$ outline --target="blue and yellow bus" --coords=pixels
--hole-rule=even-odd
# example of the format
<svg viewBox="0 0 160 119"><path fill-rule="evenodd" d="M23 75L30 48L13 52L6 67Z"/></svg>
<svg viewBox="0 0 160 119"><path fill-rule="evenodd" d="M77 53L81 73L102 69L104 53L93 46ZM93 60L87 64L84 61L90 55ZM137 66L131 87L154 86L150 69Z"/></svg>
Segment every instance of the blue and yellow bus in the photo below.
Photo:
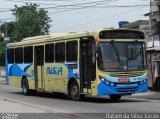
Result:
<svg viewBox="0 0 160 119"><path fill-rule="evenodd" d="M109 95L112 100L118 100L124 95L129 95L143 92L147 92L148 88L147 71L145 48L144 33L140 31L136 30L122 29L102 29L100 30L83 32L73 33L63 33L32 37L24 39L20 42L6 44L6 82L11 85L17 86L22 88L23 94L27 95L34 91L51 92L58 92L63 93L73 100L79 100L82 96L87 95L94 96Z"/></svg>

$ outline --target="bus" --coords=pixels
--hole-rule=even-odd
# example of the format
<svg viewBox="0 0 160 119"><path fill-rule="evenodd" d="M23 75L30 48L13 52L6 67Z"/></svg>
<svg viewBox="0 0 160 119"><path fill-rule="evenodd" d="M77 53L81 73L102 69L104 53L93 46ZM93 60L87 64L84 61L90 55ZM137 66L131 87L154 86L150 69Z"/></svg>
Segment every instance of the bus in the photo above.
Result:
<svg viewBox="0 0 160 119"><path fill-rule="evenodd" d="M146 60L146 50L144 38L144 33L138 30L124 29L115 29L111 28L109 29L104 29L92 31L79 32L63 33L58 33L40 36L25 38L21 42L9 43L6 46L6 80L7 84L8 84L22 88L22 93L27 95L34 91L43 92L48 92L52 93L55 92L62 93L66 94L68 98L77 101L81 99L81 97L88 95L89 96L109 96L111 100L115 101L120 99L123 95L129 95L148 91L147 67Z"/></svg>

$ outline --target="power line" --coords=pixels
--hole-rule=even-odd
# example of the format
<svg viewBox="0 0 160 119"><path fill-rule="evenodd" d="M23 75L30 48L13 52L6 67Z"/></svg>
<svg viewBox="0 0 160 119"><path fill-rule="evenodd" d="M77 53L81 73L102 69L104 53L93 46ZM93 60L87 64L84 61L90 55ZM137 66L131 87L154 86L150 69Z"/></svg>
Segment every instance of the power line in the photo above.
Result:
<svg viewBox="0 0 160 119"><path fill-rule="evenodd" d="M124 8L137 7L150 7L150 5L128 5L124 6L112 5L104 5L106 6L102 5L104 6L87 6L79 8L75 8L63 10L50 13L47 14L51 14L59 13L63 12L61 13L65 12L75 10L86 8L86 7L95 9L96 8L103 8L101 9L108 8Z"/></svg>
<svg viewBox="0 0 160 119"><path fill-rule="evenodd" d="M112 0L104 0L92 2L86 2L84 3L72 4L73 3L66 5L53 4L49 3L51 4L42 3L29 2L19 1L21 0L18 1L12 0L12 2L16 2L25 3L30 3L34 4L35 3L35 4L46 5L57 5L52 7L47 7L43 9L49 9L53 8L51 9L56 8L56 9L59 8L70 7L74 7L78 6L87 5L100 3L109 2L109 1L112 2ZM120 1L118 0L113 0L116 1Z"/></svg>
<svg viewBox="0 0 160 119"><path fill-rule="evenodd" d="M109 19L119 16L126 14L127 14L136 10L138 10L146 7L140 7L142 8L134 9L133 9L129 11L120 13L113 16L106 17L94 20L86 22L86 23L81 24L69 27L63 28L65 29L61 29L58 31L66 30L67 29L71 29L83 26L93 23L101 21L108 19Z"/></svg>
<svg viewBox="0 0 160 119"><path fill-rule="evenodd" d="M76 10L81 9L87 8L94 7L94 5L87 5L89 6L84 6L76 8L69 8L71 9L67 8L69 9L62 10L55 12L49 14L52 14L64 12ZM105 3L103 3L98 3L95 5L101 5ZM119 0L113 0L115 1L111 1L114 2ZM109 2L108 1L108 3L109 3Z"/></svg>
<svg viewBox="0 0 160 119"><path fill-rule="evenodd" d="M76 6L81 7L85 7L82 5L95 5L100 4L109 3L117 1L120 1L118 0L105 0L101 1L91 2L83 3L75 4L71 5L73 4L67 5L60 5L52 7L47 7L43 9L50 9L57 8L55 9L59 8L72 7L78 7Z"/></svg>
<svg viewBox="0 0 160 119"><path fill-rule="evenodd" d="M131 7L149 7L149 5L135 5L135 6L115 6L115 5L113 6L112 5L102 6L102 7L93 7L93 9L92 8L88 10L78 11L76 13L80 14L80 13L88 13L92 11L92 14L94 12L100 11L105 9L110 9L115 7L115 8L131 8ZM65 12L62 12L62 13L55 13L55 12L52 12L47 14L55 14L55 15L58 14L58 15L64 15L65 14ZM71 14L75 14L75 12L74 13L70 13L70 16ZM67 11L66 11L67 12Z"/></svg>
<svg viewBox="0 0 160 119"><path fill-rule="evenodd" d="M0 12L11 12L11 10L3 10L1 11Z"/></svg>
<svg viewBox="0 0 160 119"><path fill-rule="evenodd" d="M13 18L10 18L0 19L0 21L11 20L12 19L16 19L12 17Z"/></svg>

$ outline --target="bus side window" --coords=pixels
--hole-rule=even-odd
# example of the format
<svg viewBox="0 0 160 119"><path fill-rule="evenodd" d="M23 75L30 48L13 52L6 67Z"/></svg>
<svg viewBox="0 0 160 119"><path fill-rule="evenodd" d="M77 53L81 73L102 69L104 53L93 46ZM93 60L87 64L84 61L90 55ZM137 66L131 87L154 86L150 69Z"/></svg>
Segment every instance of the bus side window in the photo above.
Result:
<svg viewBox="0 0 160 119"><path fill-rule="evenodd" d="M77 60L77 58L78 54L77 56L78 52L78 45L77 41L70 41L66 43L66 60L69 62L76 62Z"/></svg>
<svg viewBox="0 0 160 119"><path fill-rule="evenodd" d="M7 50L8 54L7 58L8 56L8 62L9 64L13 64L14 62L15 57L14 56L14 48L10 49Z"/></svg>
<svg viewBox="0 0 160 119"><path fill-rule="evenodd" d="M24 63L33 63L33 46L26 46L28 47L24 47Z"/></svg>
<svg viewBox="0 0 160 119"><path fill-rule="evenodd" d="M20 48L16 48L15 51L15 63L19 63L22 64L23 62L23 48L21 46Z"/></svg>
<svg viewBox="0 0 160 119"><path fill-rule="evenodd" d="M48 63L53 63L54 61L54 44L53 43L51 44L46 44L45 47L45 62Z"/></svg>
<svg viewBox="0 0 160 119"><path fill-rule="evenodd" d="M56 43L55 46L55 61L58 62L64 62L65 60L65 43L63 42L59 43Z"/></svg>

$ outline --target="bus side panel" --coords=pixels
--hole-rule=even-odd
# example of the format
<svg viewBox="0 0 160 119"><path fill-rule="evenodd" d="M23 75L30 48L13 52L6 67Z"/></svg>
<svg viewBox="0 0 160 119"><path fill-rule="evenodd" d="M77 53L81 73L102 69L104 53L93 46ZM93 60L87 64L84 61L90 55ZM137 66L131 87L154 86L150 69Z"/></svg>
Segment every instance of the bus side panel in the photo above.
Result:
<svg viewBox="0 0 160 119"><path fill-rule="evenodd" d="M60 92L67 93L67 87L69 79L73 78L75 79L79 79L79 68L78 63L47 63L49 64L45 64L45 69L44 73L45 79L44 77L45 81L45 89L46 91L55 92L53 91L57 92Z"/></svg>
<svg viewBox="0 0 160 119"><path fill-rule="evenodd" d="M45 70L44 71L45 86L45 90L47 91L54 92L62 92L66 93L67 91L67 79L66 79L68 72L65 66L61 63L48 63L44 65Z"/></svg>
<svg viewBox="0 0 160 119"><path fill-rule="evenodd" d="M35 89L35 85L34 72L34 65L32 65L25 71L28 76L27 77L29 85L29 89ZM26 68L27 68L27 67L26 66Z"/></svg>
<svg viewBox="0 0 160 119"><path fill-rule="evenodd" d="M34 74L33 65L31 64L9 64L8 66L8 70L9 84L14 86L21 87L21 81L23 76L26 76L28 80L30 90L31 89L35 89L34 79L33 81Z"/></svg>
<svg viewBox="0 0 160 119"><path fill-rule="evenodd" d="M21 87L21 77L15 76L11 76L7 77L9 78L9 85L16 86L17 87Z"/></svg>

